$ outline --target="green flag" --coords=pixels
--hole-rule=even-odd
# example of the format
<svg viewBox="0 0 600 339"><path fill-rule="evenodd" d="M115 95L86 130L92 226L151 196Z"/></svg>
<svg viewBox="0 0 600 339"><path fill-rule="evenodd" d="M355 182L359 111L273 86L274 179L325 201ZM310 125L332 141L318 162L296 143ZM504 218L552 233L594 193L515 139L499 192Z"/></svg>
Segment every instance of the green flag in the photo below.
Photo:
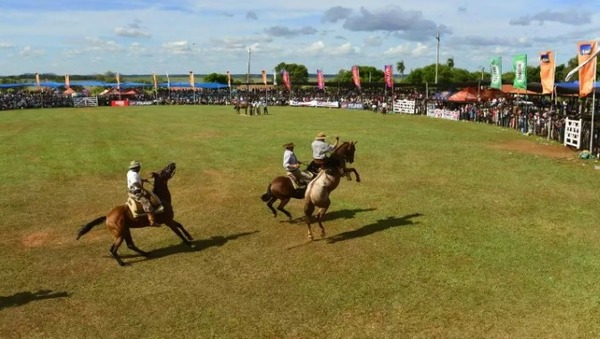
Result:
<svg viewBox="0 0 600 339"><path fill-rule="evenodd" d="M491 81L490 86L491 88L502 89L502 58L500 57L495 57L491 59L490 71L491 73Z"/></svg>
<svg viewBox="0 0 600 339"><path fill-rule="evenodd" d="M520 54L513 57L513 70L515 74L513 85L513 87L527 90L527 54Z"/></svg>

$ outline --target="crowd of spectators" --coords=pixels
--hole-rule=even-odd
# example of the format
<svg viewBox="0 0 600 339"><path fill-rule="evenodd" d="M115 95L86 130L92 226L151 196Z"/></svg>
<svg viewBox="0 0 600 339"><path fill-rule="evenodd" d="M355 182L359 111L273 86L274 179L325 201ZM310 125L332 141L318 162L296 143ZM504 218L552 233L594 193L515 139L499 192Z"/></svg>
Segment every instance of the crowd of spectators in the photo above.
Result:
<svg viewBox="0 0 600 339"><path fill-rule="evenodd" d="M291 93L280 88L228 89L206 89L198 90L161 88L156 92L139 90L133 95L110 94L98 97L98 106L109 106L113 100L139 101L159 105L234 105L240 101L263 106L276 106L289 105L290 101L310 101L314 100L332 102L361 104L364 109L379 112L391 108L395 100L414 100L417 108L415 114L426 114L427 107L434 107L460 111L460 120L494 124L501 127L517 129L523 133L544 136L561 142L564 135L565 118L578 119L589 115L583 114L591 109L584 106L578 98L572 97L559 100L551 100L549 96L505 97L479 103L456 103L436 98L435 93L427 93L421 89L406 87L399 87L392 90L383 87L358 90L354 88L339 88L324 90L313 88L304 88L294 89ZM61 91L48 89L32 91L24 89L0 90L0 110L7 110L36 108L73 107L73 97L64 95ZM587 127L589 135L590 122L588 120Z"/></svg>

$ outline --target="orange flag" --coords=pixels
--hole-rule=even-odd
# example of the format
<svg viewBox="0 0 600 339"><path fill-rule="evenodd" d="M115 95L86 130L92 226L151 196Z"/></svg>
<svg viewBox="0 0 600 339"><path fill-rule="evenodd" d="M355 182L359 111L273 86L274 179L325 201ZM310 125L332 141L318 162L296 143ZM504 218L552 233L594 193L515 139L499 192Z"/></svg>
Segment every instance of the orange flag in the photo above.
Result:
<svg viewBox="0 0 600 339"><path fill-rule="evenodd" d="M543 91L542 94L548 94L553 93L554 89L555 77L555 56L553 51L546 51L540 53L540 73L541 83Z"/></svg>
<svg viewBox="0 0 600 339"><path fill-rule="evenodd" d="M41 88L40 83L39 73L35 73L35 78L38 90L42 89Z"/></svg>
<svg viewBox="0 0 600 339"><path fill-rule="evenodd" d="M580 65L588 62L579 69L579 96L584 97L590 94L593 89L596 76L596 63L597 41L583 41L578 43L578 61ZM595 60L587 61L592 58Z"/></svg>
<svg viewBox="0 0 600 339"><path fill-rule="evenodd" d="M70 88L70 81L69 74L66 74L65 77L65 87L66 89Z"/></svg>

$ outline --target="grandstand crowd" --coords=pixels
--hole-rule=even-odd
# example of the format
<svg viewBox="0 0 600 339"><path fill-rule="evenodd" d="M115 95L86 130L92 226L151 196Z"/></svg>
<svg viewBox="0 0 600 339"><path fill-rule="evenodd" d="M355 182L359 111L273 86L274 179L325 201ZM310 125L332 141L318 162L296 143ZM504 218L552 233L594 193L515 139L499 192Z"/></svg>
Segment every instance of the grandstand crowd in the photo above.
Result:
<svg viewBox="0 0 600 339"><path fill-rule="evenodd" d="M460 120L494 124L502 127L517 129L523 133L543 136L562 142L565 118L578 119L583 116L583 112L589 112L590 108L582 106L582 102L575 97L566 97L559 100L552 100L549 96L533 95L526 98L520 97L504 97L482 102L460 103L439 99L435 93L428 93L417 88L399 87L392 90L381 88L367 88L360 91L354 88L327 90L304 88L294 89L291 93L277 88L265 89L204 89L200 90L182 89L160 89L155 92L138 91L132 95L110 94L98 97L98 106L110 106L113 100L127 100L159 105L234 105L238 102L254 103L263 107L288 105L292 101L304 102L315 100L327 102L350 103L358 104L365 110L382 113L392 113L393 103L397 100L415 100L415 114L426 114L428 106L460 111ZM57 89L44 89L37 91L22 89L0 90L0 110L66 107L75 107L72 95L65 95ZM584 122L587 126L588 134L590 122Z"/></svg>

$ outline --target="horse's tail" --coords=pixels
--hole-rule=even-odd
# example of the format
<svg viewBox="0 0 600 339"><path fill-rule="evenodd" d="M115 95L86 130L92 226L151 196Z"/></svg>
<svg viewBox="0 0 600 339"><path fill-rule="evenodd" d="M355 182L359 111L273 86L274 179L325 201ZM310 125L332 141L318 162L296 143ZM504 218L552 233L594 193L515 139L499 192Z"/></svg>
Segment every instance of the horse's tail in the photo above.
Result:
<svg viewBox="0 0 600 339"><path fill-rule="evenodd" d="M81 227L78 232L77 236L77 240L82 236L89 232L93 227L101 223L106 220L106 216L101 216L86 224Z"/></svg>
<svg viewBox="0 0 600 339"><path fill-rule="evenodd" d="M267 188L267 192L261 196L261 200L264 202L268 202L271 198L272 197L271 188L271 184L269 184L269 186Z"/></svg>

